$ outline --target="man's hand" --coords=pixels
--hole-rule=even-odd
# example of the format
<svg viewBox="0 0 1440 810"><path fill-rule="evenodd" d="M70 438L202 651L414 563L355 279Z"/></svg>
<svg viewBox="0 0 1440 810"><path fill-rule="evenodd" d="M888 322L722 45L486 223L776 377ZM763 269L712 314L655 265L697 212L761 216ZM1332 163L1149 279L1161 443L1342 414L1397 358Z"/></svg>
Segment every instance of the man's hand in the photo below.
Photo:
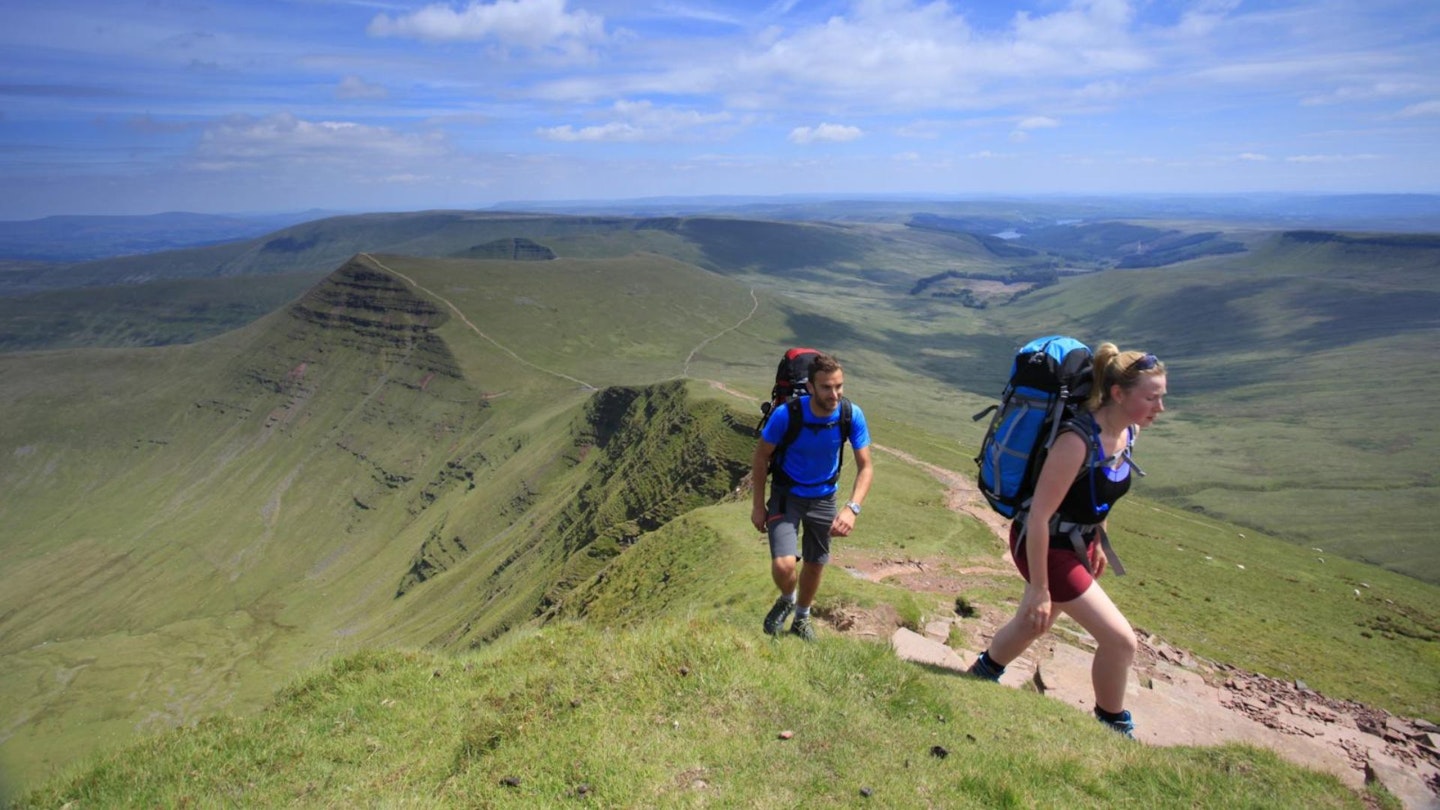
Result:
<svg viewBox="0 0 1440 810"><path fill-rule="evenodd" d="M752 505L752 510L751 521L756 530L763 533L767 531L767 520L768 516L766 507L762 504Z"/></svg>
<svg viewBox="0 0 1440 810"><path fill-rule="evenodd" d="M856 517L854 513L847 507L841 507L830 527L830 536L844 537L849 535L853 529Z"/></svg>

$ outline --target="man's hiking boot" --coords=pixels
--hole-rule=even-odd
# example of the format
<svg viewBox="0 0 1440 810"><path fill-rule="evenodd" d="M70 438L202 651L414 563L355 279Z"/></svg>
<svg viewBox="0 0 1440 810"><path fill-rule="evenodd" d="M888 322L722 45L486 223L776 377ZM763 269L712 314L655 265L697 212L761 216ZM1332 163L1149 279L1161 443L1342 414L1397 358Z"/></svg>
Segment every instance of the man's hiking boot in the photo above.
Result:
<svg viewBox="0 0 1440 810"><path fill-rule="evenodd" d="M1134 724L1130 712L1127 710L1122 711L1115 719L1109 719L1101 716L1097 707L1096 712L1097 720L1128 739L1135 739L1134 734Z"/></svg>
<svg viewBox="0 0 1440 810"><path fill-rule="evenodd" d="M791 626L790 633L806 641L813 641L815 638L815 631L811 618L808 616L797 616Z"/></svg>
<svg viewBox="0 0 1440 810"><path fill-rule="evenodd" d="M784 627L785 622L794 611L795 603L780 596L765 617L763 627L765 633L772 636L778 636Z"/></svg>

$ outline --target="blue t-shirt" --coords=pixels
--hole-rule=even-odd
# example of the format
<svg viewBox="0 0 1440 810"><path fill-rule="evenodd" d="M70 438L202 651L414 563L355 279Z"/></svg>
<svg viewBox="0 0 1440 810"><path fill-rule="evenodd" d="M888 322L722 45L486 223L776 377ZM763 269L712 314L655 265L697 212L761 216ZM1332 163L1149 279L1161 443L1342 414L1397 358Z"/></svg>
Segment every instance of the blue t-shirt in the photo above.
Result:
<svg viewBox="0 0 1440 810"><path fill-rule="evenodd" d="M869 446L870 440L866 419L860 407L852 403L852 418L849 436L841 438L839 425L840 407L825 417L817 417L810 408L810 397L800 397L800 410L805 425L823 426L814 429L803 427L794 443L784 450L781 461L781 469L794 483L790 490L795 496L806 498L823 498L834 494L838 487L829 481L839 472L841 448L846 437L856 451ZM789 423L789 408L779 407L771 415L762 429L761 437L763 441L778 445L783 438Z"/></svg>

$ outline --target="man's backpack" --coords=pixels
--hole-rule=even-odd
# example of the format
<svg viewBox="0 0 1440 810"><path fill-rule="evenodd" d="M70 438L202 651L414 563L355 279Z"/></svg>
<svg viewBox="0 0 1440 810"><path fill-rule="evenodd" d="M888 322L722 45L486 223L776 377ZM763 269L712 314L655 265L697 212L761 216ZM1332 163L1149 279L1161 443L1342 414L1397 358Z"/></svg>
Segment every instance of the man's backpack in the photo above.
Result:
<svg viewBox="0 0 1440 810"><path fill-rule="evenodd" d="M761 404L762 417L756 429L762 428L774 410L793 400L798 401L799 397L808 392L808 382L811 365L820 352L811 348L796 347L786 351L779 362L770 400Z"/></svg>
<svg viewBox="0 0 1440 810"><path fill-rule="evenodd" d="M1047 451L1055 440L1063 422L1074 417L1078 408L1089 395L1092 384L1093 355L1087 345L1073 338L1057 335L1035 339L1021 347L1014 356L1010 377L1002 393L999 404L990 406L973 417L977 421L989 414L993 415L976 460L979 467L978 486L992 508L1008 519L1027 509Z"/></svg>
<svg viewBox="0 0 1440 810"><path fill-rule="evenodd" d="M840 404L840 415L838 421L821 424L805 422L801 407L800 397L809 393L808 386L811 365L820 352L810 348L796 347L787 350L779 361L770 400L760 404L762 416L757 426L757 432L762 429L774 412L780 408L788 409L787 428L771 457L769 473L782 483L791 483L783 473L781 463L784 451L797 439L802 429L827 430L839 426L841 438L840 462L836 474L829 482L833 484L839 479L839 468L843 463L844 442L848 438L853 419L852 402L842 397Z"/></svg>

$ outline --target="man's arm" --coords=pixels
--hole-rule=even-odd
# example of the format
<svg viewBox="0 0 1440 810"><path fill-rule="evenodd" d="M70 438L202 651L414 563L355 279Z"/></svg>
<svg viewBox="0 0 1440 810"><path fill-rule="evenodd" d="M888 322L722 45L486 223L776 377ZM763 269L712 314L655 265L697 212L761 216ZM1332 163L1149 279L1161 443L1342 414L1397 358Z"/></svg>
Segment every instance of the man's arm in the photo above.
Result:
<svg viewBox="0 0 1440 810"><path fill-rule="evenodd" d="M851 496L847 504L840 507L831 528L831 536L848 536L853 529L857 517L856 513L849 508L848 503L854 503L858 506L863 503L873 480L873 467L869 445L854 451L857 472Z"/></svg>
<svg viewBox="0 0 1440 810"><path fill-rule="evenodd" d="M759 532L766 531L767 508L766 503L766 488L770 461L777 446L761 439L757 443L752 459L752 523Z"/></svg>

